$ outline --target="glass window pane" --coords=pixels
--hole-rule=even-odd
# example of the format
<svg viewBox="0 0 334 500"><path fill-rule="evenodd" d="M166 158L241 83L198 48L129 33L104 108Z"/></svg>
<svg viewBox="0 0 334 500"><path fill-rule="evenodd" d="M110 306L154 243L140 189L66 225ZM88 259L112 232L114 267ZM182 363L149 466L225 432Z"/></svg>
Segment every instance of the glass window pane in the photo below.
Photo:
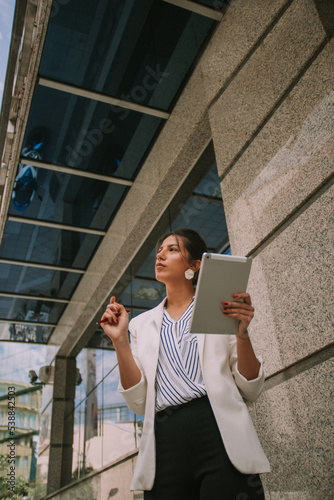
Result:
<svg viewBox="0 0 334 500"><path fill-rule="evenodd" d="M0 341L7 340L18 342L28 342L47 343L48 340L51 334L54 329L53 327L39 326L33 325L24 325L16 323L0 323Z"/></svg>
<svg viewBox="0 0 334 500"><path fill-rule="evenodd" d="M218 176L217 169L215 163L211 168L207 174L195 190L195 194L201 194L219 199L222 199L221 189L220 184L220 180Z"/></svg>
<svg viewBox="0 0 334 500"><path fill-rule="evenodd" d="M148 0L137 2L125 2L121 0L100 0L92 11L90 0L73 0L57 7L50 21L40 68L40 74L45 77L58 80L123 99L162 109L169 109L187 74L214 24L213 20L167 3Z"/></svg>
<svg viewBox="0 0 334 500"><path fill-rule="evenodd" d="M32 218L40 220L62 223L82 227L89 227L105 231L128 188L124 186L87 178L41 169L35 168L36 175L37 189L32 200L24 211L19 210L12 199L9 210L9 215ZM18 173L25 167L22 163L18 168Z"/></svg>
<svg viewBox="0 0 334 500"><path fill-rule="evenodd" d="M21 299L15 298L1 297L0 304L0 318L13 320L50 323L56 323L60 317L66 306L66 304L60 303L54 303L49 301Z"/></svg>
<svg viewBox="0 0 334 500"><path fill-rule="evenodd" d="M104 349L114 350L113 344L109 337L105 334L101 327L93 335L88 342L86 346L87 348Z"/></svg>
<svg viewBox="0 0 334 500"><path fill-rule="evenodd" d="M198 232L202 237L206 243L209 249L215 249L228 237L224 209L222 204L217 204L209 203L201 199L194 199L190 198L183 208L178 216L173 223L173 227L188 227Z"/></svg>
<svg viewBox="0 0 334 500"><path fill-rule="evenodd" d="M152 140L163 123L162 119L84 98L37 85L34 93L22 152L23 156L35 154L36 144L43 143L43 147L37 152L41 160L51 163L64 165L75 168L101 174L129 179L133 178Z"/></svg>
<svg viewBox="0 0 334 500"><path fill-rule="evenodd" d="M0 257L17 260L84 269L87 265L101 238L100 236L61 230L28 224L7 221L0 251Z"/></svg>
<svg viewBox="0 0 334 500"><path fill-rule="evenodd" d="M84 381L76 387L74 425L73 461L72 466L74 480L109 463L137 447L139 443L135 425L136 419L135 415L128 409L124 400L117 390L119 379L119 373L117 365L117 358L115 352L96 349L85 349L77 356L77 365Z"/></svg>
<svg viewBox="0 0 334 500"><path fill-rule="evenodd" d="M64 299L69 299L80 280L82 274L74 273L69 273L51 270L32 268L18 265L0 264L0 291L10 293L34 295Z"/></svg>
<svg viewBox="0 0 334 500"><path fill-rule="evenodd" d="M151 252L148 257L144 263L140 268L136 274L140 277L150 278L155 279L155 247Z"/></svg>
<svg viewBox="0 0 334 500"><path fill-rule="evenodd" d="M150 309L154 307L159 304L165 295L165 284L155 281L147 281L139 279L134 279L131 285L130 283L119 298L118 301L123 304L132 308L134 307L137 308ZM132 293L132 299L131 296L131 291Z"/></svg>

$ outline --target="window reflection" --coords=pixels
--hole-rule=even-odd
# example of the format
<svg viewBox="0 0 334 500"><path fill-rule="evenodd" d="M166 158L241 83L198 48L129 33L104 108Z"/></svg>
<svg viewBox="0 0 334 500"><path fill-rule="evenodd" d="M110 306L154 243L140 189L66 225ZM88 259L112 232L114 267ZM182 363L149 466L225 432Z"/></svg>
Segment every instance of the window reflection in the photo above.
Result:
<svg viewBox="0 0 334 500"><path fill-rule="evenodd" d="M0 263L0 288L2 292L11 293L23 294L35 296L40 296L52 298L53 297L60 299L69 299L72 293L76 287L80 279L81 275L76 273L69 273L53 270L32 268L23 266L8 264L4 264Z"/></svg>
<svg viewBox="0 0 334 500"><path fill-rule="evenodd" d="M32 218L39 220L61 223L79 227L106 230L115 212L127 191L128 187L92 179L36 168L37 193L23 212L18 212L13 199L9 209L9 215Z"/></svg>
<svg viewBox="0 0 334 500"><path fill-rule="evenodd" d="M47 138L42 157L44 162L59 164L78 169L105 175L128 179L132 179L140 165L152 141L163 122L162 119L122 108L37 85L34 93L24 141L24 147L34 132L43 126L47 132ZM76 189L80 188L81 182L77 179L71 183L77 183ZM55 180L51 190L57 189L57 184Z"/></svg>
<svg viewBox="0 0 334 500"><path fill-rule="evenodd" d="M73 0L59 7L50 22L40 68L41 75L122 99L166 110L169 109L176 95L210 30L215 23L207 18L167 3L149 0L138 2L131 2L100 0L92 12L90 0ZM76 19L75 23L69 23L67 19Z"/></svg>
<svg viewBox="0 0 334 500"><path fill-rule="evenodd" d="M97 235L83 233L46 227L7 221L2 242L0 249L0 257L9 259L69 267L84 269L87 265L100 241L101 237Z"/></svg>
<svg viewBox="0 0 334 500"><path fill-rule="evenodd" d="M113 461L138 447L142 428L142 421L131 412L126 405L123 398L117 391L119 374L115 352L88 348L82 351L77 358L77 365L83 376L83 383L76 388L73 452L72 475L74 481L75 480Z"/></svg>

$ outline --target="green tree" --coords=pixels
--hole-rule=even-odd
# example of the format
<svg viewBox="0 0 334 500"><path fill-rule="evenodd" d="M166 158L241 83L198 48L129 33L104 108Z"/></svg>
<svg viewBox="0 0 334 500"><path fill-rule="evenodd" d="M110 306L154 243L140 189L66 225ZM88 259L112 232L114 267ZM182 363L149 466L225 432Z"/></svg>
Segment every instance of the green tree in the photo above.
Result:
<svg viewBox="0 0 334 500"><path fill-rule="evenodd" d="M12 490L9 489L10 485L8 482L9 477L8 474L10 471L10 464L8 464L8 457L4 455L0 455L0 499L13 500L22 500L23 495L28 496L29 500L33 498L34 493L32 488L28 486L28 482L22 477L16 477Z"/></svg>

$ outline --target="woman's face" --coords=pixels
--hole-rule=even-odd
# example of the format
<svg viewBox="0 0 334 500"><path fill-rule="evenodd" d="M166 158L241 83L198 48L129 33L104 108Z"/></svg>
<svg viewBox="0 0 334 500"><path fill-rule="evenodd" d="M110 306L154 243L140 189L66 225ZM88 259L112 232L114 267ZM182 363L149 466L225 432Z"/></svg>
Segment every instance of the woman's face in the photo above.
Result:
<svg viewBox="0 0 334 500"><path fill-rule="evenodd" d="M189 262L189 254L184 245L183 238L178 235L178 240L175 236L171 235L164 240L161 245L156 256L155 274L157 280L164 283L175 282L186 279L184 274L186 270L192 267Z"/></svg>

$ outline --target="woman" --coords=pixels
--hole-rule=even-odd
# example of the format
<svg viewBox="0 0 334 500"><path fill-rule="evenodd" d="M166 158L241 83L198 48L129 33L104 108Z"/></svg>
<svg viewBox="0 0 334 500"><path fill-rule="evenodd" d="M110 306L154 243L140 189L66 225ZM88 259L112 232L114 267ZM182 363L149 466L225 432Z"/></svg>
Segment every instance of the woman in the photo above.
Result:
<svg viewBox="0 0 334 500"><path fill-rule="evenodd" d="M118 357L120 376L119 389L131 410L140 415L145 413L143 432L131 490L144 490L144 500L225 500L264 499L263 489L258 473L270 471L269 464L259 442L243 398L254 401L261 392L264 379L261 360L255 356L247 330L254 313L249 294L240 293L222 302L222 314L240 321L237 335L194 335L187 333L193 304L194 288L201 262L202 253L206 251L206 245L197 232L187 229L178 229L161 237L158 243L156 258L156 279L166 284L166 298L157 307L134 318L130 323L131 349L128 338L128 316L124 308L112 298L102 318L104 331L112 340ZM238 302L232 299L244 299Z"/></svg>

